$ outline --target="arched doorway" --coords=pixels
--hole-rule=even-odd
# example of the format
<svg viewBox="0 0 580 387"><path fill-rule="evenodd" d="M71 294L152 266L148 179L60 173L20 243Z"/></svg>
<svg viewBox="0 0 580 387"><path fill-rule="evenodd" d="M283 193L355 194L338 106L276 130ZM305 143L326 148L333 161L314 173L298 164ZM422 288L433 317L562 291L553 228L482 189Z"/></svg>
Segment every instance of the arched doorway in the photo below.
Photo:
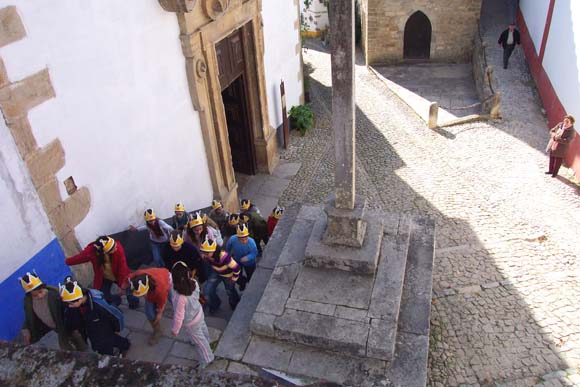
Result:
<svg viewBox="0 0 580 387"><path fill-rule="evenodd" d="M406 23L404 33L404 59L430 59L430 51L432 27L428 17L422 11L417 11L409 17Z"/></svg>

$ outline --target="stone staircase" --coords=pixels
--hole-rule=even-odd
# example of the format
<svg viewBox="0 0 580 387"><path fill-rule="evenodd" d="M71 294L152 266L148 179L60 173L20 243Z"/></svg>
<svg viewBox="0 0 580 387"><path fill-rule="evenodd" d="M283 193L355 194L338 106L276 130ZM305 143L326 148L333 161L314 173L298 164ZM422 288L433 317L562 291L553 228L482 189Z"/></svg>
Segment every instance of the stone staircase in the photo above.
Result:
<svg viewBox="0 0 580 387"><path fill-rule="evenodd" d="M244 328L251 328L247 340L248 346L232 355L227 338L229 330L240 332L240 327L230 322L216 352L220 356L282 371L346 384L369 385L389 384L403 386L424 386L426 383L434 242L434 222L428 218L395 214L370 214L366 218L371 232L370 243L379 245L377 258L352 256L357 250L343 249L343 261L358 267L363 261L363 270L356 272L328 267L325 262L331 262L317 243L324 228L325 214L321 207L302 206L293 220L287 219L284 232L275 234L264 253L272 273L259 299L253 300L252 316L248 319L246 309ZM260 347L265 352L283 350L292 354L288 359L277 362L270 358L255 353ZM323 366L298 360L305 357L316 359L333 359L325 362ZM374 261L376 269L369 274L365 268ZM242 302L249 302L249 296L245 294ZM279 259L272 265L275 255ZM232 319L238 314L239 307Z"/></svg>

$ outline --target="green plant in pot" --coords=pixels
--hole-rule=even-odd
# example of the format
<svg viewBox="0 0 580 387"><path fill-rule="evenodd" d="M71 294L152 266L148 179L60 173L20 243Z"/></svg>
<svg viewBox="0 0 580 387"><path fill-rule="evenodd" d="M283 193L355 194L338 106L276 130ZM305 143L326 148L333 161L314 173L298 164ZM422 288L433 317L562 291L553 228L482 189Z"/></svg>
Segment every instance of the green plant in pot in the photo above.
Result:
<svg viewBox="0 0 580 387"><path fill-rule="evenodd" d="M292 127L298 129L303 137L308 130L312 129L314 125L314 115L312 111L308 105L298 105L292 107L289 112L290 120Z"/></svg>

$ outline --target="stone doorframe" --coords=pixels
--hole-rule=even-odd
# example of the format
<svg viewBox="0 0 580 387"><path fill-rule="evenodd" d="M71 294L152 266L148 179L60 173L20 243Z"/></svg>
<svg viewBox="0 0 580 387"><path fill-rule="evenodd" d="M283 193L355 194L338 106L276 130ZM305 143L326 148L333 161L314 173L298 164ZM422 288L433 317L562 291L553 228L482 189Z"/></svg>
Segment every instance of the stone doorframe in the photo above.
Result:
<svg viewBox="0 0 580 387"><path fill-rule="evenodd" d="M238 185L235 178L228 136L227 124L218 75L218 65L215 44L237 29L241 28L244 41L252 44L244 44L245 63L248 91L248 107L256 154L257 172L271 173L279 160L276 132L269 124L263 56L264 52L261 0L158 0L163 9L177 14L182 48L185 59L189 88L193 106L199 114L214 196L221 199L228 210L238 211Z"/></svg>

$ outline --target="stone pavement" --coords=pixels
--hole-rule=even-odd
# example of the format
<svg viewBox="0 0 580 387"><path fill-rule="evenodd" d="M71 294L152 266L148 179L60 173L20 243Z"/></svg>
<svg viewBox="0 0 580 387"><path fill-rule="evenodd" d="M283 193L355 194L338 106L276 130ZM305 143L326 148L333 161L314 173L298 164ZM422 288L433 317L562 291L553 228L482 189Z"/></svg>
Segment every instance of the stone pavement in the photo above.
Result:
<svg viewBox="0 0 580 387"><path fill-rule="evenodd" d="M511 59L509 71L496 70L505 95L502 107L504 121L467 124L450 128L447 136L431 131L381 82L360 65L357 69L357 185L359 193L367 197L371 207L392 212L427 213L437 220L429 386L552 385L578 385L580 360L580 309L577 304L580 287L579 248L574 238L580 231L579 200L576 187L544 175L547 159L543 152L546 136L546 126L519 48ZM317 127L303 138L292 134L292 146L282 157L289 161L302 162L302 167L280 199L284 205L294 202L320 204L332 190L333 156L330 125L330 57L320 46L306 49L304 57L314 68L311 92ZM501 63L501 49L490 45L495 52L489 56L496 66ZM497 40L499 25L485 37Z"/></svg>

